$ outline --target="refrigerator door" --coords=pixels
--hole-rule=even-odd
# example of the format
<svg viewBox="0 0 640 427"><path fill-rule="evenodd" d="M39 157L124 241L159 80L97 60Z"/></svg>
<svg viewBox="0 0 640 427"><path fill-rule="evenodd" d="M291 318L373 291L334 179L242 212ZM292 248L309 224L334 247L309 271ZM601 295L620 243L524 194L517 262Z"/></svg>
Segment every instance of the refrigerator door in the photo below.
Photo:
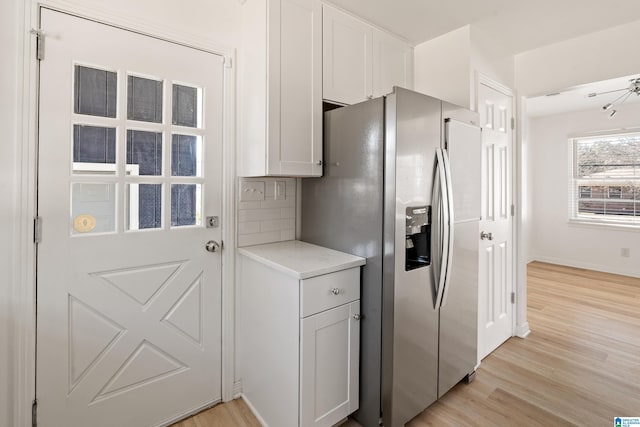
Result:
<svg viewBox="0 0 640 427"><path fill-rule="evenodd" d="M469 122L465 122L447 118L444 123L445 145L451 165L451 173L453 197L453 210L455 214L455 222L480 219L481 188L480 183L481 175L481 128Z"/></svg>
<svg viewBox="0 0 640 427"><path fill-rule="evenodd" d="M440 311L440 332L438 397L442 396L468 374L474 372L477 361L478 258L479 221L480 205L480 166L481 132L479 127L465 122L446 120L445 127L445 139L451 165L451 181L453 193L453 205L455 214L453 250L453 257L450 269L451 277L445 289L445 295Z"/></svg>
<svg viewBox="0 0 640 427"><path fill-rule="evenodd" d="M325 113L324 144L324 175L320 178L302 178L301 240L367 258L367 262L362 271L361 312L364 316L361 322L360 403L354 418L364 427L378 427L381 409L381 377L382 268L383 252L383 214L384 97L338 109Z"/></svg>
<svg viewBox="0 0 640 427"><path fill-rule="evenodd" d="M421 94L395 87L394 93L386 97L385 127L385 197L383 311L383 422L385 427L401 427L435 401L437 396L438 352L438 311L434 310L432 265L405 271L406 219L407 208L430 205L436 152L441 140L441 101Z"/></svg>

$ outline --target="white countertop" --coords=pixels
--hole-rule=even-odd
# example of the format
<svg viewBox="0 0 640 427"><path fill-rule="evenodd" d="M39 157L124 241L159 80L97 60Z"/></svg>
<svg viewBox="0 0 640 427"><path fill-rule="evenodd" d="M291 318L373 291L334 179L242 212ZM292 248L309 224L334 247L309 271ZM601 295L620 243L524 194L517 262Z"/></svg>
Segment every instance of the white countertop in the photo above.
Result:
<svg viewBox="0 0 640 427"><path fill-rule="evenodd" d="M367 262L365 258L360 257L326 248L300 241L286 241L238 248L238 253L248 257L298 279L304 279L363 265Z"/></svg>

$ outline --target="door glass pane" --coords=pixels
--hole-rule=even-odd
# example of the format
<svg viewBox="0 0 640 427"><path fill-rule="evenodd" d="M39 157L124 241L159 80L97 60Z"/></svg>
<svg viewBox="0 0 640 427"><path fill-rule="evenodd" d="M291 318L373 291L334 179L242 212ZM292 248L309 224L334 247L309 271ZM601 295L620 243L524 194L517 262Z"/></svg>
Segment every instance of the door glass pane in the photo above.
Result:
<svg viewBox="0 0 640 427"><path fill-rule="evenodd" d="M162 123L162 110L163 104L162 81L153 80L134 76L128 76L127 105L127 119L134 120L158 123Z"/></svg>
<svg viewBox="0 0 640 427"><path fill-rule="evenodd" d="M173 184L171 187L171 225L174 226L200 225L202 216L201 211L201 184Z"/></svg>
<svg viewBox="0 0 640 427"><path fill-rule="evenodd" d="M126 164L126 171L127 175L152 175L157 176L162 175L162 134L154 132L127 130Z"/></svg>
<svg viewBox="0 0 640 427"><path fill-rule="evenodd" d="M172 168L171 172L172 176L201 176L201 164L202 150L201 137L197 136L173 134L172 137Z"/></svg>
<svg viewBox="0 0 640 427"><path fill-rule="evenodd" d="M191 127L201 127L201 89L177 84L173 84L173 102L172 123L175 125Z"/></svg>
<svg viewBox="0 0 640 427"><path fill-rule="evenodd" d="M161 228L162 224L161 212L162 200L162 184L132 184L127 184L127 193L126 197L127 207L127 230L135 230L157 228Z"/></svg>
<svg viewBox="0 0 640 427"><path fill-rule="evenodd" d="M81 234L115 232L116 204L116 183L72 183L72 205L71 209L72 233L74 235Z"/></svg>
<svg viewBox="0 0 640 427"><path fill-rule="evenodd" d="M115 128L109 128L93 126L79 125L74 125L73 134L73 173L80 173L107 174L115 174L116 140L116 132Z"/></svg>
<svg viewBox="0 0 640 427"><path fill-rule="evenodd" d="M74 113L79 114L116 118L117 92L117 73L103 70L76 65L75 70L74 99Z"/></svg>

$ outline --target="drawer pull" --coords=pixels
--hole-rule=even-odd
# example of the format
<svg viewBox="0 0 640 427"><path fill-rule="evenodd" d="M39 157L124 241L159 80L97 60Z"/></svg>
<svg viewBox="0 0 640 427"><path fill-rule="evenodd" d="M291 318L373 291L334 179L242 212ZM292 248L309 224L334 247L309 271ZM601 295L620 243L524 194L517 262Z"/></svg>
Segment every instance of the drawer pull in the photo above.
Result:
<svg viewBox="0 0 640 427"><path fill-rule="evenodd" d="M353 319L357 321L361 320L363 316L360 314L354 314L353 317Z"/></svg>
<svg viewBox="0 0 640 427"><path fill-rule="evenodd" d="M340 291L340 289L338 288L332 288L331 291L332 294L335 295L339 295Z"/></svg>

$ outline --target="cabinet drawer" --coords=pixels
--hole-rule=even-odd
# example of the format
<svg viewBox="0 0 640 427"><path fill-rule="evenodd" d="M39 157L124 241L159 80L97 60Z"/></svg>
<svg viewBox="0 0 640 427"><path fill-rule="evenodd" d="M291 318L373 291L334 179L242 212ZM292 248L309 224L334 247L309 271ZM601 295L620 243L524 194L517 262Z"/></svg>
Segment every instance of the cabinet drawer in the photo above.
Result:
<svg viewBox="0 0 640 427"><path fill-rule="evenodd" d="M300 288L301 296L301 317L306 317L325 310L350 302L354 301L360 298L360 268L356 267L341 271L311 278L301 280Z"/></svg>

